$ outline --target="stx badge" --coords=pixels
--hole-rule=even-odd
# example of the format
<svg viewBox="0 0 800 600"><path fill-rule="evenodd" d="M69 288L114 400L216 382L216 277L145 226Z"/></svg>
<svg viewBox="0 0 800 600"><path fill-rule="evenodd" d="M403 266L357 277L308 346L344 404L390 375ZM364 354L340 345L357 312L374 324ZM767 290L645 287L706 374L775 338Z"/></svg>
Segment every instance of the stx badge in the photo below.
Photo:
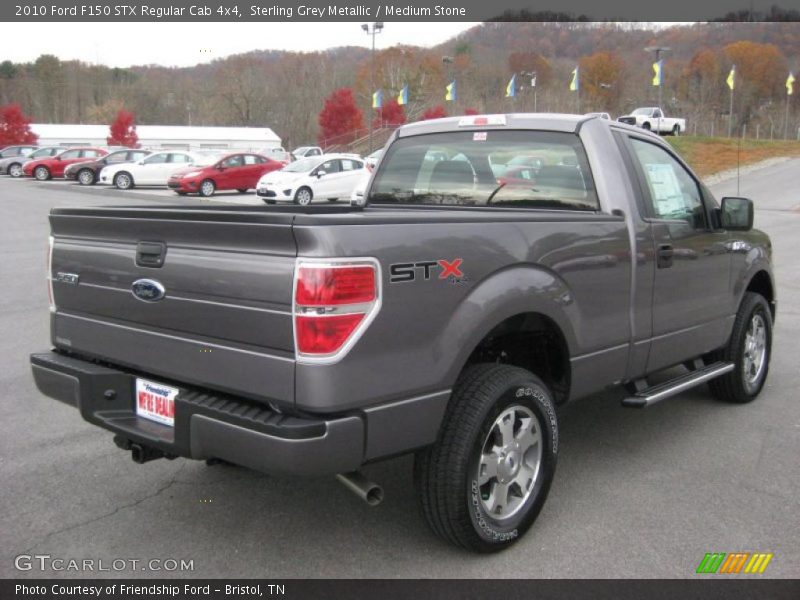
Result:
<svg viewBox="0 0 800 600"><path fill-rule="evenodd" d="M398 263L390 265L390 282L395 283L415 281L418 277L427 281L434 277L441 280L449 280L454 283L459 283L467 280L461 269L463 259L456 258L451 260L441 259L433 261L423 261L412 263Z"/></svg>

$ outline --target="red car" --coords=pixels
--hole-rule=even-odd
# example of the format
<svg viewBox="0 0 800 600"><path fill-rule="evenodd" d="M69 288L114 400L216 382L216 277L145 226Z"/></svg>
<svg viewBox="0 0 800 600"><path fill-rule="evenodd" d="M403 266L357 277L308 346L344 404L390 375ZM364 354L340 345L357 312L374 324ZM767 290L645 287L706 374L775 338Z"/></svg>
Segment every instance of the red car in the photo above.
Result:
<svg viewBox="0 0 800 600"><path fill-rule="evenodd" d="M99 158L104 156L109 153L102 148L88 147L76 147L67 149L60 153L52 157L29 161L23 165L23 172L25 176L32 176L41 181L47 180L53 177L62 177L67 166L74 163Z"/></svg>
<svg viewBox="0 0 800 600"><path fill-rule="evenodd" d="M198 193L202 196L211 196L218 190L237 190L241 193L254 188L262 175L269 172L283 168L286 162L271 159L259 154L249 153L237 153L224 156L210 166L185 168L174 172L168 181L168 187L180 195L191 193Z"/></svg>

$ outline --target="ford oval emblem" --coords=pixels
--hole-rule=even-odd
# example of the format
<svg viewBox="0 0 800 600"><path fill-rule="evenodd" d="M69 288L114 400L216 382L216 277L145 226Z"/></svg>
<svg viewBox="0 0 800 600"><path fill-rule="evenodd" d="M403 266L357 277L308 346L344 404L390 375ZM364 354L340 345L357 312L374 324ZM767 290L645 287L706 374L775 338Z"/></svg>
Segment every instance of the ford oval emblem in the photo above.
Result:
<svg viewBox="0 0 800 600"><path fill-rule="evenodd" d="M147 302L155 302L164 298L166 294L166 291L163 285L157 281L150 279L140 279L132 283L132 292L134 296L140 300Z"/></svg>

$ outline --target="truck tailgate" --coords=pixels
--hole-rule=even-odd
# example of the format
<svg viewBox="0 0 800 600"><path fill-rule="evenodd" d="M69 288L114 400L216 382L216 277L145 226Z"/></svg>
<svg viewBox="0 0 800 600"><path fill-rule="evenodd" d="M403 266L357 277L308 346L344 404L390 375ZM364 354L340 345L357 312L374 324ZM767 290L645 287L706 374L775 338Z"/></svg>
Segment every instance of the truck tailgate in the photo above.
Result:
<svg viewBox="0 0 800 600"><path fill-rule="evenodd" d="M296 246L292 230L293 215L266 212L187 207L56 209L49 216L54 239L51 270L55 306L52 341L56 347L172 380L281 403L294 402L294 359L291 302ZM145 301L134 295L132 284L143 278L163 285L165 296L157 301ZM150 251L163 247L162 266L146 266L154 257L137 257L137 252Z"/></svg>

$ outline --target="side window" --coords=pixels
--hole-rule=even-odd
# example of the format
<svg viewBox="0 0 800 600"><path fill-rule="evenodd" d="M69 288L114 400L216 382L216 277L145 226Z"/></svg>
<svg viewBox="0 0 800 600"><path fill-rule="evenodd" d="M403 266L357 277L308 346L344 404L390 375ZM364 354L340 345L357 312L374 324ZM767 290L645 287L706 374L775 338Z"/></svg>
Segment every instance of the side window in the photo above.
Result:
<svg viewBox="0 0 800 600"><path fill-rule="evenodd" d="M322 154L322 152L318 149L313 149L308 152L307 152L306 156L321 156Z"/></svg>
<svg viewBox="0 0 800 600"><path fill-rule="evenodd" d="M72 159L79 158L82 151L78 150L71 150L73 151L68 151L63 153L60 157L64 160L68 159Z"/></svg>
<svg viewBox="0 0 800 600"><path fill-rule="evenodd" d="M168 154L156 154L148 157L143 163L150 165L151 164L162 164L167 162Z"/></svg>
<svg viewBox="0 0 800 600"><path fill-rule="evenodd" d="M238 167L242 166L242 155L237 155L230 157L222 162L222 166L229 168Z"/></svg>
<svg viewBox="0 0 800 600"><path fill-rule="evenodd" d="M341 165L341 170L346 172L347 171L351 171L360 168L360 164L353 160L346 159L340 161Z"/></svg>
<svg viewBox="0 0 800 600"><path fill-rule="evenodd" d="M96 150L85 150L81 152L81 157L86 158L96 158L98 157L100 153Z"/></svg>
<svg viewBox="0 0 800 600"><path fill-rule="evenodd" d="M124 156L122 160L133 161L138 161L144 159L148 154L145 152L137 151L132 152L128 152L126 159Z"/></svg>
<svg viewBox="0 0 800 600"><path fill-rule="evenodd" d="M106 156L106 164L112 164L126 162L127 158L127 152L116 152Z"/></svg>
<svg viewBox="0 0 800 600"><path fill-rule="evenodd" d="M170 154L170 158L169 162L174 163L186 163L191 162L191 159L188 155L180 153L176 153Z"/></svg>
<svg viewBox="0 0 800 600"><path fill-rule="evenodd" d="M254 165L261 164L265 161L261 157L254 155L244 155L244 165Z"/></svg>
<svg viewBox="0 0 800 600"><path fill-rule="evenodd" d="M634 150L635 157L642 169L649 191L651 204L654 216L659 219L682 220L697 229L706 229L706 218L700 190L695 180L681 164L664 149L651 143L631 138L631 143Z"/></svg>
<svg viewBox="0 0 800 600"><path fill-rule="evenodd" d="M327 161L318 167L318 171L323 171L327 174L338 173L340 170L340 161L336 160Z"/></svg>

